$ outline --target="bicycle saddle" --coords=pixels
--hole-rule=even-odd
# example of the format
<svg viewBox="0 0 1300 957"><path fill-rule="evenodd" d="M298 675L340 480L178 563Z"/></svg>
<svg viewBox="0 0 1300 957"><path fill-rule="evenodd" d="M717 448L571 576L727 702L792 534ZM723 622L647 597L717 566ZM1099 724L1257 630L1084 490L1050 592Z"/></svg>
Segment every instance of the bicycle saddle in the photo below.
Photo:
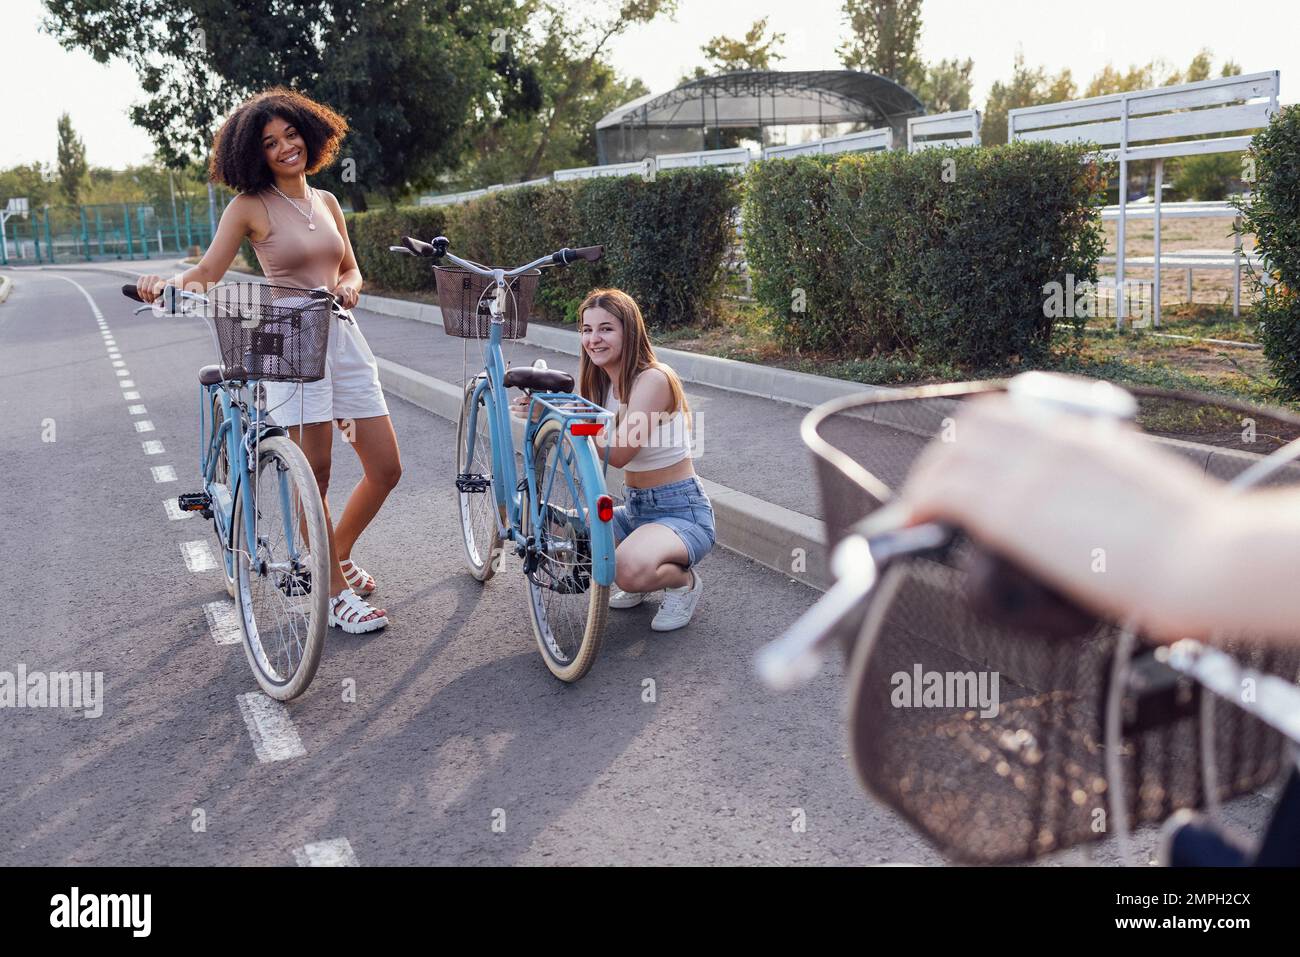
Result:
<svg viewBox="0 0 1300 957"><path fill-rule="evenodd" d="M226 380L237 381L242 381L248 378L248 371L242 366L227 367L214 364L202 367L199 371L199 383L205 386L216 385Z"/></svg>
<svg viewBox="0 0 1300 957"><path fill-rule="evenodd" d="M573 377L569 374L556 370L522 367L507 370L502 381L507 388L515 387L526 390L548 392L572 392L574 383Z"/></svg>

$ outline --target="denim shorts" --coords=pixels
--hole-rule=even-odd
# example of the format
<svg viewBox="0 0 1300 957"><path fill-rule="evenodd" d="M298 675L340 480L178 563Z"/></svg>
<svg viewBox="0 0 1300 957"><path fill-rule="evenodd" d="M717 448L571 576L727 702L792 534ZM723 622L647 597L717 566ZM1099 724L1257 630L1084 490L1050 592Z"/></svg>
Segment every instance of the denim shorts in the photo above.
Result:
<svg viewBox="0 0 1300 957"><path fill-rule="evenodd" d="M688 555L688 567L696 564L710 551L715 541L716 534L713 510L710 501L698 479L693 478L645 489L626 488L626 504L615 507L613 519L614 539L621 541L642 525L653 523L664 525L673 530L684 542Z"/></svg>

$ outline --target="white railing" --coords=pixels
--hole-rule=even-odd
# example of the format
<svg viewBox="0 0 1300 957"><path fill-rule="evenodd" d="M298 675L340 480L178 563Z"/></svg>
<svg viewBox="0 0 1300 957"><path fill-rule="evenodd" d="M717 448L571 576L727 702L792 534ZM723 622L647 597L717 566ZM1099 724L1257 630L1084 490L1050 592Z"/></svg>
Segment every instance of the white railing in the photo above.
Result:
<svg viewBox="0 0 1300 957"><path fill-rule="evenodd" d="M655 158L656 169L660 171L678 168L712 166L742 168L748 165L752 158L749 149L742 147L737 148L658 155Z"/></svg>
<svg viewBox="0 0 1300 957"><path fill-rule="evenodd" d="M845 152L866 152L890 150L893 146L893 130L887 127L834 137L810 141L805 143L771 146L764 149L763 159L788 158L801 155L824 155Z"/></svg>
<svg viewBox="0 0 1300 957"><path fill-rule="evenodd" d="M928 148L976 146L980 145L980 114L977 109L966 110L933 115L909 118L907 130L909 152L917 152Z"/></svg>
<svg viewBox="0 0 1300 957"><path fill-rule="evenodd" d="M1265 127L1277 110L1280 78L1277 70L1010 110L1008 116L1008 137L1011 142L1095 143L1101 148L1095 156L1119 163L1119 197L1117 223L1116 282L1124 286L1126 223L1128 215L1128 163L1149 160L1155 162L1154 204L1154 271L1153 308L1155 325L1160 321L1161 199L1165 158L1247 150L1252 136L1241 132ZM1124 326L1124 304L1121 298L1116 315L1117 328ZM1240 263L1239 238L1233 254ZM1234 233L1240 234L1240 222L1234 224ZM1240 306L1234 298L1234 315Z"/></svg>

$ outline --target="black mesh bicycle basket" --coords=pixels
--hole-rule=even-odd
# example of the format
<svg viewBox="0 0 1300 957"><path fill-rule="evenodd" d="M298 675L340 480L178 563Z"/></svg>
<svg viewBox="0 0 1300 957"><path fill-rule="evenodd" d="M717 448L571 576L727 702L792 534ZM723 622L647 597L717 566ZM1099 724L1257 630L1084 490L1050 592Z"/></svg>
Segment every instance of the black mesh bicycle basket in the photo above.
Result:
<svg viewBox="0 0 1300 957"><path fill-rule="evenodd" d="M850 646L847 720L853 758L862 785L956 861L987 864L1023 862L1113 834L1117 809L1134 828L1162 821L1177 809L1228 800L1267 785L1288 765L1282 735L1161 664L1157 648L1111 622L1066 617L1033 628L992 613L982 604L978 584L991 559L960 534L949 548L887 565L874 591L840 627ZM926 444L951 430L962 401L1002 387L996 382L879 392L824 404L806 417L803 434L814 455L831 547L886 501ZM1178 455L1225 483L1300 433L1300 416L1208 396L1132 388L1138 407L1136 424L1164 454ZM1240 636L1216 643L1251 669L1296 681L1300 656ZM1118 697L1119 746L1107 751L1106 723L1111 677L1118 654L1125 663ZM1300 466L1285 466L1262 485L1300 484Z"/></svg>
<svg viewBox="0 0 1300 957"><path fill-rule="evenodd" d="M249 379L294 382L308 382L323 379L332 317L330 296L322 291L260 283L230 283L217 286L208 291L209 314L215 326L222 362L227 368L243 367Z"/></svg>
<svg viewBox="0 0 1300 957"><path fill-rule="evenodd" d="M463 338L488 338L491 326L490 303L495 294L493 280L458 267L435 267L435 279L444 329L448 335ZM524 338L541 271L532 270L508 281L502 334L505 339Z"/></svg>

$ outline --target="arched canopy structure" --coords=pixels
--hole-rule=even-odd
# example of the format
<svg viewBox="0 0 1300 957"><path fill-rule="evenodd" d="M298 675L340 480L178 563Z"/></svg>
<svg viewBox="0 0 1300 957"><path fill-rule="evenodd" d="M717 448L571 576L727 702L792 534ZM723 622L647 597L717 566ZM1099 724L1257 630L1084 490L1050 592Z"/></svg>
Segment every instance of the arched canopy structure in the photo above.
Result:
<svg viewBox="0 0 1300 957"><path fill-rule="evenodd" d="M890 126L899 138L906 136L906 119L926 112L921 102L909 91L885 77L854 70L821 71L739 71L692 80L666 93L647 95L615 109L596 123L598 157L601 164L639 161L648 155L720 148L731 144L725 131L754 130L764 146L771 141L772 127L821 126L823 136L827 126L839 126L838 132Z"/></svg>

